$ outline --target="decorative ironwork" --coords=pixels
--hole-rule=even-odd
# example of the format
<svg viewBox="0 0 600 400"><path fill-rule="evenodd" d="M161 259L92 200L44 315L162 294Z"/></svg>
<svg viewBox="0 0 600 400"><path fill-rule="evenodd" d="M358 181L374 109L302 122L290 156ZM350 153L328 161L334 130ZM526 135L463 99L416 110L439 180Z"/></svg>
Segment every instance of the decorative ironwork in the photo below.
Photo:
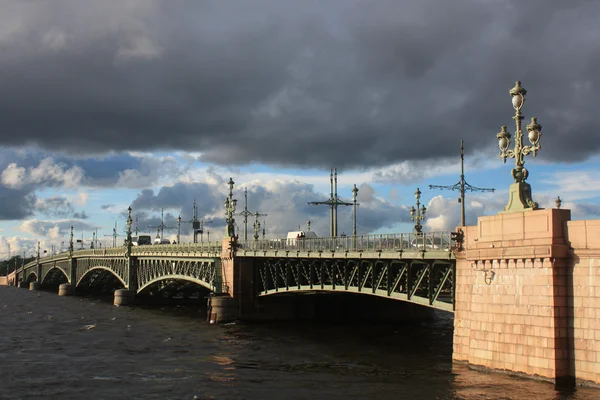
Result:
<svg viewBox="0 0 600 400"><path fill-rule="evenodd" d="M308 202L308 204L315 205L328 205L330 210L330 237L337 237L337 231L338 223L337 214L338 206L353 206L354 203L345 202L339 199L337 191L337 168L330 170L330 197L325 201L320 201ZM335 186L334 183L334 178L335 180Z"/></svg>
<svg viewBox="0 0 600 400"><path fill-rule="evenodd" d="M516 122L515 143L514 149L508 149L511 143L511 135L507 130L506 126L501 126L501 132L497 134L498 143L500 150L500 156L506 164L506 158L515 158L515 167L511 172L514 182L510 187L509 202L505 208L505 211L515 211L534 210L539 208L539 204L532 200L531 191L531 186L525 182L528 177L528 170L524 167L525 161L523 157L531 153L536 156L541 147L539 142L542 134L541 131L542 126L538 124L536 118L532 116L531 123L526 126L531 145L523 145L522 121L524 118L521 113L521 109L525 102L525 96L527 92L521 85L521 81L517 81L515 85L509 92L512 100L512 104L515 111L513 118Z"/></svg>
<svg viewBox="0 0 600 400"><path fill-rule="evenodd" d="M415 223L414 227L415 233L422 233L422 227L421 223L426 217L425 212L426 214L426 208L423 204L419 209L420 201L420 197L421 193L418 187L415 193L416 205L416 209L412 205L410 212L411 218Z"/></svg>
<svg viewBox="0 0 600 400"><path fill-rule="evenodd" d="M335 291L359 293L408 301L448 311L454 311L454 290L455 264L446 260L412 260L342 259L335 260L319 259L299 259L293 258L285 260L278 258L266 258L258 266L258 292L263 296L286 292L301 291L305 292L316 291Z"/></svg>
<svg viewBox="0 0 600 400"><path fill-rule="evenodd" d="M235 221L234 217L236 209L237 200L233 198L233 190L234 182L231 177L228 183L229 189L229 196L225 200L224 204L226 220L226 228L225 237L229 237L231 238L235 237Z"/></svg>
<svg viewBox="0 0 600 400"><path fill-rule="evenodd" d="M96 269L103 269L109 271L119 279L124 286L127 286L127 259L124 257L115 258L111 257L82 257L76 259L75 285L77 286L87 274Z"/></svg>
<svg viewBox="0 0 600 400"><path fill-rule="evenodd" d="M453 185L448 186L436 185L429 185L429 189L437 189L458 190L460 194L459 200L458 200L461 205L461 226L465 226L465 191L476 192L493 192L496 190L493 188L481 188L475 187L471 185L465 181L464 172L464 155L463 140L461 140L460 155L460 161L461 173L459 182Z"/></svg>
<svg viewBox="0 0 600 400"><path fill-rule="evenodd" d="M170 278L175 279L182 279L194 282L211 290L215 290L216 272L216 265L220 265L220 259L210 258L202 259L153 258L139 258L137 261L137 285L140 292L156 282Z"/></svg>
<svg viewBox="0 0 600 400"><path fill-rule="evenodd" d="M423 233L381 234L377 235L358 235L354 237L332 237L289 239L250 240L239 242L239 250L244 251L272 251L279 250L291 252L303 251L310 252L379 252L384 253L388 252L395 253L406 251L443 252L450 252L452 248L451 232L425 232Z"/></svg>

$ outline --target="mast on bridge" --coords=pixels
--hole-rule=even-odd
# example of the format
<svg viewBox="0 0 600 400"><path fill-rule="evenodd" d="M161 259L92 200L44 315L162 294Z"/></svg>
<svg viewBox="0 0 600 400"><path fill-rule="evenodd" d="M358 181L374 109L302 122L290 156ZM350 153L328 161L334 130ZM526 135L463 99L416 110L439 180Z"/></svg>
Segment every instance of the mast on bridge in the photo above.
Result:
<svg viewBox="0 0 600 400"><path fill-rule="evenodd" d="M460 161L461 173L459 182L453 185L444 186L440 185L429 185L429 189L436 189L459 190L460 196L458 200L461 205L461 226L465 226L465 191L476 192L493 192L496 190L493 188L481 188L475 187L469 184L465 181L464 174L464 153L463 140L461 140L460 155Z"/></svg>
<svg viewBox="0 0 600 400"><path fill-rule="evenodd" d="M239 215L244 217L244 240L247 240L247 226L248 216L252 216L254 214L253 213L249 211L247 206L248 202L247 193L247 188L245 188L244 191L244 198L245 200L244 205L244 209Z"/></svg>
<svg viewBox="0 0 600 400"><path fill-rule="evenodd" d="M164 229L175 229L174 227L170 227L165 225L164 222L164 208L161 208L161 223L157 226L148 226L148 228L153 229L157 229L157 238L159 238L162 242L162 240L164 236Z"/></svg>
<svg viewBox="0 0 600 400"><path fill-rule="evenodd" d="M117 247L116 243L118 235L117 230L117 223L115 220L115 225L113 229L113 234L111 235L103 235L106 237L112 237L113 239L113 247ZM83 238L82 240L82 249L83 247Z"/></svg>
<svg viewBox="0 0 600 400"><path fill-rule="evenodd" d="M253 216L257 219L253 225L254 237L257 241L260 231L260 222L258 221L258 217L263 216L267 216L267 214L261 214L257 211L254 213L248 210L248 201L247 188L244 188L244 210L237 215L244 216L244 240L247 240L248 226L248 216ZM264 238L264 232L263 235Z"/></svg>
<svg viewBox="0 0 600 400"><path fill-rule="evenodd" d="M193 211L193 219L188 223L192 223L193 233L193 243L198 243L198 234L200 234L200 238L201 244L203 241L203 235L204 231L203 226L205 224L211 223L214 221L209 221L199 220L198 218L196 201L194 198Z"/></svg>
<svg viewBox="0 0 600 400"><path fill-rule="evenodd" d="M353 206L354 203L345 202L339 199L337 191L337 168L332 169L334 170L330 170L330 197L328 200L319 202L308 202L308 204L317 205L328 205L330 210L330 237L337 237L337 210L339 205L346 206ZM333 184L335 179L335 185Z"/></svg>

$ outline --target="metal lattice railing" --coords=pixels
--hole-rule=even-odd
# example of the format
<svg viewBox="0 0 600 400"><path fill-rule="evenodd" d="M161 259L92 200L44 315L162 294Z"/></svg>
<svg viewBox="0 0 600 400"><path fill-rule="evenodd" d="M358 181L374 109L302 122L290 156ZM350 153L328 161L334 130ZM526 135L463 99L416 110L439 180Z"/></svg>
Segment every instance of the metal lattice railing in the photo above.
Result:
<svg viewBox="0 0 600 400"><path fill-rule="evenodd" d="M393 234L363 235L339 237L305 238L254 240L239 241L239 245L242 250L265 250L316 251L342 251L385 252L425 250L450 251L452 245L450 232L427 232L422 234L409 233Z"/></svg>
<svg viewBox="0 0 600 400"><path fill-rule="evenodd" d="M213 242L193 243L175 244L153 245L132 246L132 254L158 252L164 253L165 252L177 252L186 253L197 252L220 253L222 250L222 242L218 241L211 241Z"/></svg>

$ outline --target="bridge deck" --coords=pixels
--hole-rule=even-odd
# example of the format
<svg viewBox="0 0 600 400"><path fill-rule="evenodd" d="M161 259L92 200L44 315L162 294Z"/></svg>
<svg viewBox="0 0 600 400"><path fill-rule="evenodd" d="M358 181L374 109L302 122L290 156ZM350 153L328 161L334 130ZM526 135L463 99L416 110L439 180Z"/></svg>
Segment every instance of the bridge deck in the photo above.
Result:
<svg viewBox="0 0 600 400"><path fill-rule="evenodd" d="M322 258L340 259L349 258L392 259L437 259L446 260L453 259L451 234L447 232L430 232L417 235L413 233L368 235L346 237L306 238L255 240L240 241L236 250L236 254L243 257Z"/></svg>

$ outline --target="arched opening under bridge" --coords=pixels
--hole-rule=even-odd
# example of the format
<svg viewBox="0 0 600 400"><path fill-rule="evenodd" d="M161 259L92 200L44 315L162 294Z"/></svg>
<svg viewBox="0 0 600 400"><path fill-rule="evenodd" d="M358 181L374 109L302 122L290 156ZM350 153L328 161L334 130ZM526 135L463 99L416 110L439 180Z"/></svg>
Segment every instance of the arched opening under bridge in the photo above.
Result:
<svg viewBox="0 0 600 400"><path fill-rule="evenodd" d="M206 305L206 297L210 295L212 289L206 282L188 277L184 276L172 275L158 278L147 283L142 287L138 291L137 297L140 302L147 304L176 304L197 305L204 309Z"/></svg>
<svg viewBox="0 0 600 400"><path fill-rule="evenodd" d="M452 313L436 310L430 307L416 303L361 293L324 291L308 291L283 292L257 297L255 305L254 319L287 321L296 320L310 320L324 322L349 323L366 323L381 322L400 323L412 321L428 321L433 320L440 316L444 318L452 318Z"/></svg>

